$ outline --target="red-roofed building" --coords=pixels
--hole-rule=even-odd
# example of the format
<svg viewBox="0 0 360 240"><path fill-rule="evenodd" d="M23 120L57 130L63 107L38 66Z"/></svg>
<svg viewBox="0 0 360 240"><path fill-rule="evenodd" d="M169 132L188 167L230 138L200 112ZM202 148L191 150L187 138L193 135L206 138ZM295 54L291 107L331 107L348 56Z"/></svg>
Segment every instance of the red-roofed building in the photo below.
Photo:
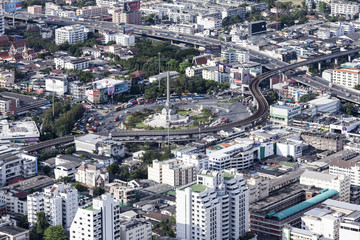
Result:
<svg viewBox="0 0 360 240"><path fill-rule="evenodd" d="M8 184L12 184L20 182L26 180L21 176L17 177L14 178L9 180L8 183Z"/></svg>

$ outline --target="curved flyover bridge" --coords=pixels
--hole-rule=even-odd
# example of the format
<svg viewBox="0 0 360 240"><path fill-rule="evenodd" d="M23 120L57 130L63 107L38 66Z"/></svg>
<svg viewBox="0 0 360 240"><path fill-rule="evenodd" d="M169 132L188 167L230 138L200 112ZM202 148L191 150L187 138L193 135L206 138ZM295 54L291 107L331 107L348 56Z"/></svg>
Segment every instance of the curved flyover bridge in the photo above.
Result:
<svg viewBox="0 0 360 240"><path fill-rule="evenodd" d="M138 131L128 130L112 133L112 137L132 137L155 136L161 136L166 137L168 134L172 136L188 135L189 136L195 135L200 133L214 133L221 130L230 129L234 127L254 126L257 123L266 119L269 110L269 106L265 98L262 94L259 88L259 83L266 79L284 72L303 66L324 61L358 53L360 51L360 47L349 50L321 56L297 63L288 65L265 73L255 78L249 85L250 90L257 104L257 109L255 113L246 119L218 126L205 128L198 128L175 130L165 130L144 130ZM42 142L35 145L25 147L24 150L30 152L35 151L52 146L71 142L74 140L74 136L69 136L65 137ZM108 132L102 132L101 135L108 135Z"/></svg>

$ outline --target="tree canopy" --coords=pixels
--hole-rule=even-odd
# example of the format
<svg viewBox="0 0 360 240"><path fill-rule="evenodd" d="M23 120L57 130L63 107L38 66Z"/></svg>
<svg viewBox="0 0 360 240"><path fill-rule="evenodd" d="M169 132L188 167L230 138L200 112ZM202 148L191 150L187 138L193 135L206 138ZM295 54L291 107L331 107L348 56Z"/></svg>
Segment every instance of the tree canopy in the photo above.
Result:
<svg viewBox="0 0 360 240"><path fill-rule="evenodd" d="M65 233L64 228L60 225L54 225L56 226L51 226L46 229L44 233L44 240L66 240L67 238L66 234Z"/></svg>

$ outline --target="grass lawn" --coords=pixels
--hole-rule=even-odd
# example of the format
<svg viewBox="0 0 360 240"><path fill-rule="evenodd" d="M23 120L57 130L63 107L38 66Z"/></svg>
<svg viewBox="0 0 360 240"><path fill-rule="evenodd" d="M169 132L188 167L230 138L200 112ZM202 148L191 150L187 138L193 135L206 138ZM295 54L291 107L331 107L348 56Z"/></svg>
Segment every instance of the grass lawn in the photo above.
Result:
<svg viewBox="0 0 360 240"><path fill-rule="evenodd" d="M303 0L290 0L292 1L288 0L277 0L280 2L292 2L293 4L293 6L301 5L301 4Z"/></svg>
<svg viewBox="0 0 360 240"><path fill-rule="evenodd" d="M184 116L190 113L192 111L188 110L178 110L177 113L179 115Z"/></svg>

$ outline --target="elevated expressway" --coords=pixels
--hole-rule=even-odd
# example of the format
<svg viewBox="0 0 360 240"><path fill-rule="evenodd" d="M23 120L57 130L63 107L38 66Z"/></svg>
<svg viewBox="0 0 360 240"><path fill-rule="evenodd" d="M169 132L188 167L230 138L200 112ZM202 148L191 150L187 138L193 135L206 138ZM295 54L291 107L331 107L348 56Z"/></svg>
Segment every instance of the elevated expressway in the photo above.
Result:
<svg viewBox="0 0 360 240"><path fill-rule="evenodd" d="M258 123L266 120L268 114L269 106L265 98L262 94L259 88L259 83L266 79L287 71L295 69L299 67L332 59L348 55L356 54L360 51L360 47L358 47L350 50L321 56L297 63L278 68L265 73L257 77L250 83L249 88L256 102L257 108L253 115L245 119L235 122L213 127L203 128L198 128L175 130L156 130L152 131L148 130L142 130L138 131L130 130L126 130L114 133L111 133L113 138L124 138L133 137L133 139L137 139L148 136L146 139L151 141L151 137L161 137L166 141L168 134L171 136L187 136L191 138L201 133L215 133L221 130L228 130L235 127L250 128L254 126ZM55 145L68 143L74 140L74 136L68 136L62 138L46 141L33 145L25 147L24 150L29 152L36 151ZM110 134L107 132L102 132L101 134L105 136Z"/></svg>

